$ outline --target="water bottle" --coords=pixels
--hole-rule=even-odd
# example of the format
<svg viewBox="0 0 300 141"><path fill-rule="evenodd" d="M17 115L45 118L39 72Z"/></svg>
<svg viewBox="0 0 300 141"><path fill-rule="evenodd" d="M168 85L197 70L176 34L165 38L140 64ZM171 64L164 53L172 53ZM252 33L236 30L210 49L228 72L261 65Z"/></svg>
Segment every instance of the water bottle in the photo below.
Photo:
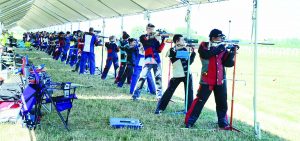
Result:
<svg viewBox="0 0 300 141"><path fill-rule="evenodd" d="M66 82L64 86L64 97L67 98L69 97L70 93L71 82Z"/></svg>

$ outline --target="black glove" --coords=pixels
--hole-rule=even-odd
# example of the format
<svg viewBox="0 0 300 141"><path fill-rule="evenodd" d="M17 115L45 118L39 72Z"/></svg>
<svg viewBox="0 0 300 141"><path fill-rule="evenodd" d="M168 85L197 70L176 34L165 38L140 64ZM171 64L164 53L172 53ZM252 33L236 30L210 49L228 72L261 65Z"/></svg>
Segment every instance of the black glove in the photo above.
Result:
<svg viewBox="0 0 300 141"><path fill-rule="evenodd" d="M160 37L162 38L162 43L163 43L166 37L164 36Z"/></svg>
<svg viewBox="0 0 300 141"><path fill-rule="evenodd" d="M105 45L105 47L109 47L109 42L106 42Z"/></svg>
<svg viewBox="0 0 300 141"><path fill-rule="evenodd" d="M172 48L169 53L169 57L176 57L176 51Z"/></svg>
<svg viewBox="0 0 300 141"><path fill-rule="evenodd" d="M225 49L225 45L223 44L220 45L216 48L220 51L224 51Z"/></svg>
<svg viewBox="0 0 300 141"><path fill-rule="evenodd" d="M239 46L237 45L232 45L234 46L230 48L230 52L234 52L236 48L237 51L239 48Z"/></svg>

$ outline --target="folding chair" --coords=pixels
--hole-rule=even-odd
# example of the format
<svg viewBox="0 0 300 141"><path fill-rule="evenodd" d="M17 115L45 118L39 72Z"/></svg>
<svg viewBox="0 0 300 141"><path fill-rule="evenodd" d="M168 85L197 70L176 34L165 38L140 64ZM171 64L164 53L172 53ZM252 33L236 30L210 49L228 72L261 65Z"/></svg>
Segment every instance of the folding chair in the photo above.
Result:
<svg viewBox="0 0 300 141"><path fill-rule="evenodd" d="M54 107L58 115L63 123L65 128L69 131L68 125L68 121L70 112L73 105L73 100L77 98L75 93L76 91L76 87L72 87L70 82L64 83L55 83L49 82L49 77L44 73L46 72L40 71L38 72L32 64L32 72L29 79L30 84L24 89L22 100L24 108L22 108L22 112L25 118L24 117L27 127L35 129L36 125L40 123L41 108L44 104L51 103ZM52 96L53 90L62 90L64 94L65 95L55 96L54 98L53 94ZM63 117L61 112L65 111L66 109L67 111L66 119ZM30 112L33 108L35 110L34 111L30 113ZM47 79L46 81L43 79Z"/></svg>
<svg viewBox="0 0 300 141"><path fill-rule="evenodd" d="M30 129L36 129L36 126L40 123L41 115L41 105L42 101L41 86L38 84L29 84L24 90L22 96L21 94L22 105L23 103L21 110L22 119L23 119L25 125Z"/></svg>
<svg viewBox="0 0 300 141"><path fill-rule="evenodd" d="M30 129L36 129L36 127L39 123L40 125L41 113L41 108L43 97L43 92L42 85L40 85L39 80L40 78L33 65L32 64L32 68L34 73L32 74L31 75L31 83L27 85L23 92L22 96L21 94L21 99L23 104L21 110L22 120L23 118L24 124Z"/></svg>
<svg viewBox="0 0 300 141"><path fill-rule="evenodd" d="M70 82L66 82L68 83L51 83L51 85L48 89L45 94L45 100L43 104L50 103L53 105L58 115L63 123L65 128L69 131L68 124L69 115L71 110L73 106L73 100L76 99L77 99L75 92L76 92L76 87L72 87ZM62 90L64 94L65 95L56 96L54 97L49 89L58 90ZM66 111L67 110L66 120L64 117L63 117L61 112Z"/></svg>

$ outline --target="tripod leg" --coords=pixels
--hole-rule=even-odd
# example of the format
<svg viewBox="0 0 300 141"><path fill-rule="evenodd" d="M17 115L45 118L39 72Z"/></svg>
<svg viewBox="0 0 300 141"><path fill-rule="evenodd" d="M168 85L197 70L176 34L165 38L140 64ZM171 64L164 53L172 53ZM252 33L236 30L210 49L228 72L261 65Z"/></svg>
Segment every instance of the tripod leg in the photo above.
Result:
<svg viewBox="0 0 300 141"><path fill-rule="evenodd" d="M230 124L231 129L233 126L232 127L233 121L233 116L234 102L234 95L235 81L236 67L236 49L235 47L234 54L234 64L233 68L234 66L233 70L233 74L232 87L232 94L231 105L231 109Z"/></svg>

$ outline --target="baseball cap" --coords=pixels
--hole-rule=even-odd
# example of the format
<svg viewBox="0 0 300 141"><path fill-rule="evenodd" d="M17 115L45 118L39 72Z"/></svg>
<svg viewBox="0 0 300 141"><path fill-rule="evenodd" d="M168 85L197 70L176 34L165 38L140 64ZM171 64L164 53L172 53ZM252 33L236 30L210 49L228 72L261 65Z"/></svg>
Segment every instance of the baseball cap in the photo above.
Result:
<svg viewBox="0 0 300 141"><path fill-rule="evenodd" d="M210 32L209 36L210 38L213 37L224 37L225 36L222 32L222 31L218 29L214 29Z"/></svg>
<svg viewBox="0 0 300 141"><path fill-rule="evenodd" d="M155 26L153 24L149 23L148 22L147 27L154 28Z"/></svg>

